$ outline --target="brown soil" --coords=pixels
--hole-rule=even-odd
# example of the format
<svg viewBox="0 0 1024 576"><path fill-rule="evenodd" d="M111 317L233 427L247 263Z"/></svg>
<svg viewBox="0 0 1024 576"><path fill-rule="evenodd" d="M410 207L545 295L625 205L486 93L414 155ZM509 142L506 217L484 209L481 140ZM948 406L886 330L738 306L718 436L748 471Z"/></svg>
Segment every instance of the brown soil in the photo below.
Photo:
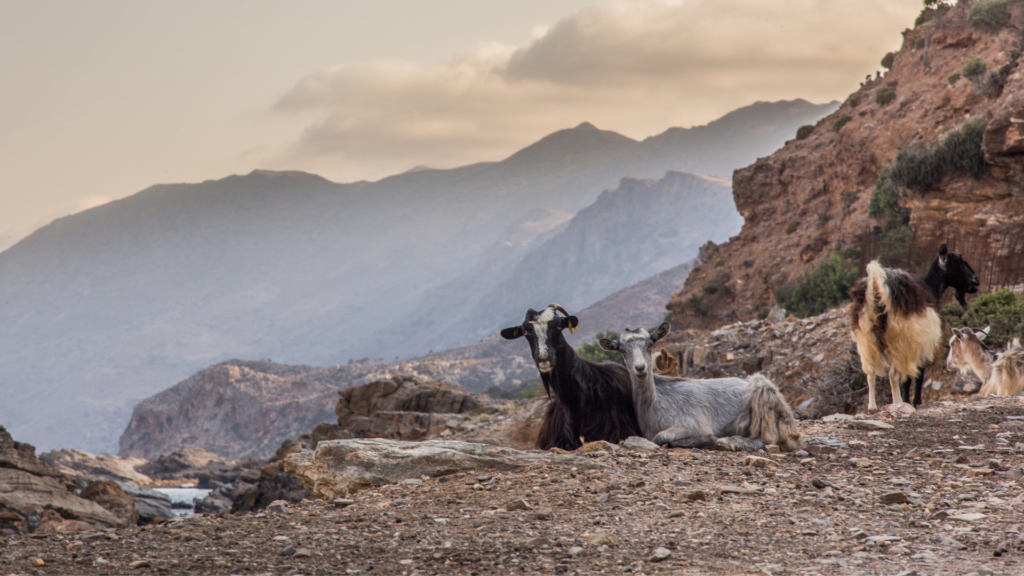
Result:
<svg viewBox="0 0 1024 576"><path fill-rule="evenodd" d="M97 533L54 534L10 538L0 549L3 573L96 574L283 574L712 573L896 574L900 572L1020 574L1024 565L1024 552L1019 551L1023 500L1019 477L1024 460L1017 439L1024 431L1024 402L1013 398L942 403L895 422L895 429L877 432L852 429L846 421L800 423L806 439L826 436L851 445L832 454L758 455L772 460L765 468L745 465L749 454L681 450L594 452L587 455L610 467L598 473L565 473L538 467L477 478L474 473L432 478L361 494L348 509L317 500L266 514L196 516L159 525ZM945 517L970 511L985 515L974 522ZM524 498L532 509L506 511L507 503ZM702 489L708 500L690 502L685 495ZM893 493L906 503L884 504L879 498ZM670 555L659 563L650 560L660 546ZM871 544L871 536L893 536L891 542Z"/></svg>

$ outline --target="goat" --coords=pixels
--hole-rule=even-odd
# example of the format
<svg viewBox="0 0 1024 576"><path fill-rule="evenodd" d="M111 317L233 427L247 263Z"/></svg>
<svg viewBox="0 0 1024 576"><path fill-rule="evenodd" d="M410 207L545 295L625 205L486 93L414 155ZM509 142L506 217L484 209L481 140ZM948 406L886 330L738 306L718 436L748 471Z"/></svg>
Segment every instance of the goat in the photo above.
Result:
<svg viewBox="0 0 1024 576"><path fill-rule="evenodd" d="M548 397L548 404L535 444L538 449L545 450L555 447L570 451L579 448L584 440L589 442L601 440L617 443L631 436L639 435L639 426L633 405L629 375L623 366L611 362L595 363L579 357L562 335L563 328L574 330L578 325L577 317L569 315L560 305L552 304L539 313L531 308L527 310L523 324L501 330L501 337L511 340L526 336Z"/></svg>
<svg viewBox="0 0 1024 576"><path fill-rule="evenodd" d="M1007 346L1005 351L998 353L991 366L991 376L979 392L979 395L985 395L1010 396L1024 390L1024 351L1018 338L1014 338Z"/></svg>
<svg viewBox="0 0 1024 576"><path fill-rule="evenodd" d="M731 378L696 380L664 377L654 373L652 358L653 345L670 331L669 323L664 322L652 334L643 329L625 330L616 342L606 338L599 341L601 348L622 353L631 380L634 404L643 436L656 443L676 447L713 447L726 450L759 450L767 444L776 444L788 452L799 448L799 436L792 410L776 387L765 376L755 375L748 379Z"/></svg>
<svg viewBox="0 0 1024 576"><path fill-rule="evenodd" d="M989 381L992 369L992 364L997 354L987 347L982 341L988 336L989 327L976 332L969 328L961 329L953 328L948 345L949 349L946 360L946 366L948 370L966 375L972 371L983 385Z"/></svg>
<svg viewBox="0 0 1024 576"><path fill-rule="evenodd" d="M653 356L654 364L654 370L656 374L664 376L676 378L680 377L679 368L679 360L665 348L663 347Z"/></svg>
<svg viewBox="0 0 1024 576"><path fill-rule="evenodd" d="M966 261L943 244L927 275L921 281L902 270L883 268L876 259L867 265L867 278L859 279L850 290L851 304L849 310L850 325L864 372L867 376L869 393L869 412L878 411L875 396L875 379L888 373L895 408L902 404L904 395L910 400L910 379L914 378L915 392L912 407L920 406L923 381L923 368L933 361L942 339L942 324L936 307L943 292L950 287L955 288L957 301L966 308L964 294L977 292L979 281L976 274Z"/></svg>

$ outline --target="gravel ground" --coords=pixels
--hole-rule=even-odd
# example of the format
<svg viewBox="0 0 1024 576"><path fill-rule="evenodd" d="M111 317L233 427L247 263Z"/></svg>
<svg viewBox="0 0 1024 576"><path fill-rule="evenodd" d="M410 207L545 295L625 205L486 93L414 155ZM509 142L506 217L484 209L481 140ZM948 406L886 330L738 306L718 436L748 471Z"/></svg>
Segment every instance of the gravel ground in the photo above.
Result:
<svg viewBox="0 0 1024 576"><path fill-rule="evenodd" d="M0 574L402 574L664 574L669 573L788 574L1024 574L1024 541L1020 540L1024 506L1020 480L1024 446L1024 400L1013 398L941 403L901 419L885 430L858 429L848 420L802 422L804 438L829 438L849 447L807 446L808 453L756 455L679 449L594 451L586 455L608 466L604 471L568 472L539 467L492 474L465 474L411 481L362 494L344 509L319 500L260 514L194 516L154 526L102 532L19 537L0 542Z"/></svg>

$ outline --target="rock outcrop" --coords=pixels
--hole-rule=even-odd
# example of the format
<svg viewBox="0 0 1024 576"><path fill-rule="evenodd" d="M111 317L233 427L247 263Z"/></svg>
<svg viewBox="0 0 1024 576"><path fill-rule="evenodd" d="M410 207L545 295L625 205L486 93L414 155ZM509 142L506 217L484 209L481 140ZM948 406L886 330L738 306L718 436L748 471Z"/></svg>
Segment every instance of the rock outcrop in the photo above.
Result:
<svg viewBox="0 0 1024 576"><path fill-rule="evenodd" d="M292 454L283 461L284 470L300 479L315 497L329 499L350 496L361 490L405 481L418 482L422 476L435 477L471 470L488 470L505 471L532 465L542 465L585 470L604 467L593 460L576 456L546 452L527 452L506 448L456 441L405 442L382 439L322 441L315 451Z"/></svg>
<svg viewBox="0 0 1024 576"><path fill-rule="evenodd" d="M124 522L128 526L137 524L139 520L139 514L132 496L127 493L115 482L108 480L99 480L91 483L80 493L81 497L96 503L112 513Z"/></svg>
<svg viewBox="0 0 1024 576"><path fill-rule="evenodd" d="M146 459L136 458L124 458L102 455L95 455L76 449L56 449L39 455L40 460L60 469L65 469L83 474L131 482L144 483L151 481L150 477L137 471L136 468L147 463Z"/></svg>
<svg viewBox="0 0 1024 576"><path fill-rule="evenodd" d="M980 178L950 169L939 183L922 191L901 189L898 203L909 210L913 236L889 241L896 258L915 269L934 258L941 242L964 255L980 275L983 292L991 286L1024 282L1018 254L1024 249L1024 162L1019 133L1024 83L1017 57L1020 47L1020 31L1009 28L994 32L971 29L966 19L973 3L930 9L915 28L904 32L903 47L895 53L889 72L866 80L836 112L818 122L807 138L788 141L782 149L733 174L733 196L745 222L739 235L709 253L667 305L676 327L713 328L740 320L748 320L773 304L775 291L799 279L836 253L859 254L859 264L877 255L885 222L868 216L868 207L883 165L893 161L901 148L919 152L934 146L969 120L989 121L982 142L987 168ZM960 76L966 61L974 56L983 60L989 71L974 82Z"/></svg>
<svg viewBox="0 0 1024 576"><path fill-rule="evenodd" d="M413 376L402 375L341 391L335 410L339 427L355 438L387 438L399 440L416 440L437 434L449 427L454 428L458 426L459 419L452 420L452 415L497 412L495 401L485 396L470 393L459 387L441 382L425 382Z"/></svg>
<svg viewBox="0 0 1024 576"><path fill-rule="evenodd" d="M68 485L59 470L40 460L35 455L35 448L31 445L14 441L4 427L0 425L0 534L10 534L37 530L44 521L55 522L76 521L77 523L48 528L53 531L78 529L98 523L111 527L122 527L128 523L96 503L75 495L72 491L74 485Z"/></svg>

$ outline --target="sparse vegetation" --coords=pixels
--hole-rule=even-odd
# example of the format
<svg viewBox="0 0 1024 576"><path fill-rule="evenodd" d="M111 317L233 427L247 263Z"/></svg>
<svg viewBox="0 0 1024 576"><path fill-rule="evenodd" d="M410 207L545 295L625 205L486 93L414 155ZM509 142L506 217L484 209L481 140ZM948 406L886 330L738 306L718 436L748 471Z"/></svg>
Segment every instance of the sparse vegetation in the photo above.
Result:
<svg viewBox="0 0 1024 576"><path fill-rule="evenodd" d="M704 306L703 301L697 293L692 293L689 302L689 307L696 315L701 316L707 316L708 310Z"/></svg>
<svg viewBox="0 0 1024 576"><path fill-rule="evenodd" d="M800 318L819 314L848 300L848 293L857 277L856 267L850 261L845 261L837 254L832 254L829 259L822 263L810 273L797 281L780 287L775 293L777 303L791 313Z"/></svg>
<svg viewBox="0 0 1024 576"><path fill-rule="evenodd" d="M987 70L987 66L983 59L979 57L974 57L967 60L963 67L961 72L963 77L973 82L977 83L984 75Z"/></svg>
<svg viewBox="0 0 1024 576"><path fill-rule="evenodd" d="M901 111L905 109L910 103L909 100L904 100L900 102L899 109Z"/></svg>
<svg viewBox="0 0 1024 576"><path fill-rule="evenodd" d="M860 102L860 97L856 93L848 98L847 102L852 109L858 106Z"/></svg>
<svg viewBox="0 0 1024 576"><path fill-rule="evenodd" d="M765 320L768 316L770 312L770 308L766 304L762 303L758 306L756 313L758 320Z"/></svg>
<svg viewBox="0 0 1024 576"><path fill-rule="evenodd" d="M980 329L990 325L991 329L985 342L991 349L1000 350L1014 337L1024 337L1024 295L1016 294L1008 290L1001 290L993 293L980 295L973 300L966 311L955 303L945 306L941 312L951 327L968 327Z"/></svg>
<svg viewBox="0 0 1024 576"><path fill-rule="evenodd" d="M698 253L698 262L702 263L707 262L711 255L716 253L718 249L718 245L709 239L705 244L700 247Z"/></svg>
<svg viewBox="0 0 1024 576"><path fill-rule="evenodd" d="M889 87L880 87L875 92L875 102L883 106L888 104L895 100L896 96L896 91Z"/></svg>
<svg viewBox="0 0 1024 576"><path fill-rule="evenodd" d="M961 77L961 73L952 73L947 79L947 80L950 85L954 85L958 82Z"/></svg>
<svg viewBox="0 0 1024 576"><path fill-rule="evenodd" d="M718 292L718 284L714 281L710 281L705 283L702 287L702 290L705 294L712 295Z"/></svg>
<svg viewBox="0 0 1024 576"><path fill-rule="evenodd" d="M926 46L926 42L925 38L918 38L914 41L914 45L915 49L922 49Z"/></svg>
<svg viewBox="0 0 1024 576"><path fill-rule="evenodd" d="M894 56L895 56L893 52L889 52L884 55L880 63L882 67L888 70L892 68L894 61Z"/></svg>
<svg viewBox="0 0 1024 576"><path fill-rule="evenodd" d="M790 235L796 231L799 225L799 222L794 220L789 223L784 231L788 235Z"/></svg>
<svg viewBox="0 0 1024 576"><path fill-rule="evenodd" d="M724 265L725 263L726 262L722 259L720 258L715 260L714 264L714 268L718 268Z"/></svg>
<svg viewBox="0 0 1024 576"><path fill-rule="evenodd" d="M838 131L849 122L853 119L848 114L841 114L834 120L831 126L833 131Z"/></svg>
<svg viewBox="0 0 1024 576"><path fill-rule="evenodd" d="M595 362L611 361L621 364L625 364L621 354L604 350L598 343L600 339L605 338L616 341L619 337L619 333L610 330L605 332L600 332L596 334L594 342L587 342L580 346L576 351L581 358Z"/></svg>
<svg viewBox="0 0 1024 576"><path fill-rule="evenodd" d="M796 135L796 139L801 140L805 139L810 136L813 132L815 128L813 125L805 125L797 129Z"/></svg>
<svg viewBox="0 0 1024 576"><path fill-rule="evenodd" d="M979 0L971 6L968 22L971 27L976 29L994 31L1011 26L1010 9L1014 4L1022 4L1021 0Z"/></svg>

